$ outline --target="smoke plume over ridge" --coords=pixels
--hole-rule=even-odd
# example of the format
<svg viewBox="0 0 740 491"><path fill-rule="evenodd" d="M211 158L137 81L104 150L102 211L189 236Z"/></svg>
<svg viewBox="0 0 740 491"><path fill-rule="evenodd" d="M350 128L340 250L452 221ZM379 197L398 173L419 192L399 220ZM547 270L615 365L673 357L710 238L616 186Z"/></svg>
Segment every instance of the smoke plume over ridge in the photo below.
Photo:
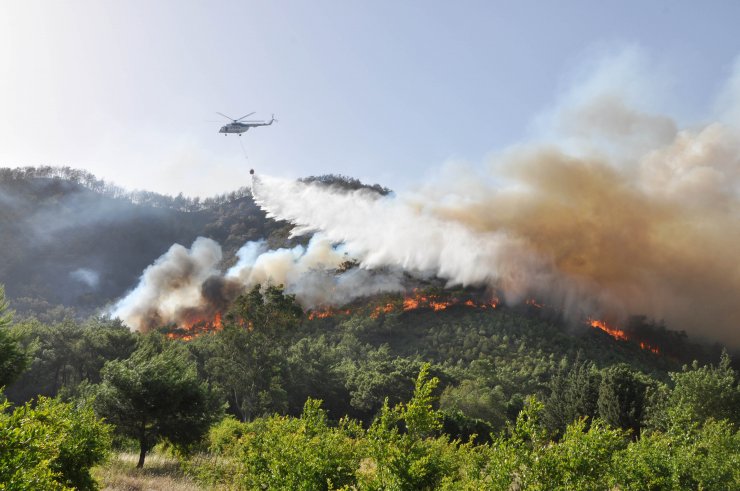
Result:
<svg viewBox="0 0 740 491"><path fill-rule="evenodd" d="M250 243L241 251L239 264L221 277L221 281L246 286L265 282L282 283L305 305L338 304L367 293L402 289L402 273L443 278L451 285L491 286L501 292L510 304L533 296L577 319L585 315L600 315L619 320L632 313L665 320L670 327L740 346L740 304L737 299L740 288L740 121L726 120L685 127L668 116L636 106L630 96L609 85L568 101L553 114L549 136L515 146L493 157L485 173L467 168L409 193L383 197L366 190L353 191L260 175L253 182L254 199L270 216L294 223L296 234L317 233L307 249L264 251L261 244ZM359 260L360 267L338 275L336 269L348 258ZM739 96L722 95L725 103L738 105ZM120 304L117 312L126 319L131 311ZM724 108L723 114L740 114L736 109ZM212 273L210 264L202 270Z"/></svg>

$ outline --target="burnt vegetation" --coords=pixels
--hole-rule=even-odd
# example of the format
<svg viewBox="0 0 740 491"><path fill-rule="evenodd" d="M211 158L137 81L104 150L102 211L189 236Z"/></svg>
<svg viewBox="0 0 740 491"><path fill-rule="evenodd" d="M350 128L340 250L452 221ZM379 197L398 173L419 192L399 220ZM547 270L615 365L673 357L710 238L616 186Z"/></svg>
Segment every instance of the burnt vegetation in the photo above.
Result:
<svg viewBox="0 0 740 491"><path fill-rule="evenodd" d="M286 244L288 225L265 219L248 194L200 201L148 195L143 201L76 170L47 168L2 170L0 182L2 255L0 281L7 286L8 300L0 288L0 408L0 483L13 483L13 489L94 489L97 485L89 471L113 449L134 449L141 467L151 453L166 447L177 455L189 475L206 486L225 486L231 489L501 489L737 489L740 485L740 385L732 357L722 347L700 344L649 319L634 316L624 327L624 337L585 324L573 327L533 303L514 308L484 302L480 291L444 290L429 284L416 294L429 300L415 303L399 294L379 295L321 314L305 312L277 285L244 291L211 323L191 332L165 325L147 334L133 333L118 321L88 314L131 288L140 272L174 242L188 243L201 234L223 243L228 263L245 240L264 238L279 245ZM70 274L80 268L98 272L97 286L86 284Z"/></svg>

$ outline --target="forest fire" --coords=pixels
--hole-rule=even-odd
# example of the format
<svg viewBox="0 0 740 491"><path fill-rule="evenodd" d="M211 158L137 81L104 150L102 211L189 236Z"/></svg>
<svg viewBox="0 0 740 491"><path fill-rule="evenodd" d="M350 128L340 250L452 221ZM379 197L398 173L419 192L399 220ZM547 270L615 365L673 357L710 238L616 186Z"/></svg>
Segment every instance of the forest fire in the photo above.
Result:
<svg viewBox="0 0 740 491"><path fill-rule="evenodd" d="M464 301L456 297L444 298L433 295L424 295L414 291L414 295L405 297L403 301L403 311L408 311L423 308L427 308L436 311L441 311L454 306L462 306L476 308L496 308L499 303L499 299L494 297L488 302L482 304L470 299Z"/></svg>
<svg viewBox="0 0 740 491"><path fill-rule="evenodd" d="M223 328L222 319L222 314L218 311L211 320L199 318L195 320L188 321L166 333L167 338L185 341L189 341L201 335L210 333L221 330Z"/></svg>
<svg viewBox="0 0 740 491"><path fill-rule="evenodd" d="M374 309L370 315L370 317L374 319L378 318L382 314L393 312L397 307L392 303L387 304L378 306Z"/></svg>
<svg viewBox="0 0 740 491"><path fill-rule="evenodd" d="M609 326L606 321L589 318L587 322L591 327L599 329L605 332L615 339L627 341L629 338L625 332L619 329Z"/></svg>
<svg viewBox="0 0 740 491"><path fill-rule="evenodd" d="M327 309L317 310L313 310L309 312L308 316L309 320L329 318L339 315L347 315L352 312L348 309L342 310L338 309L328 308Z"/></svg>
<svg viewBox="0 0 740 491"><path fill-rule="evenodd" d="M481 309L496 309L500 302L495 296L487 302L477 302L472 299L465 300L455 297L444 297L437 295L420 293L415 289L412 294L405 296L401 302L389 302L375 307L369 315L371 318L376 319L382 315L398 311L403 312L407 312L422 309L429 309L435 312L442 311L454 306L458 306ZM340 314L347 315L353 312L349 309L340 310L336 309L328 308L327 309L315 310L309 313L309 320L328 318Z"/></svg>
<svg viewBox="0 0 740 491"><path fill-rule="evenodd" d="M525 304L534 307L538 309L542 309L545 305L541 303L538 303L534 298L530 298L526 300L525 299Z"/></svg>
<svg viewBox="0 0 740 491"><path fill-rule="evenodd" d="M632 338L623 330L610 326L603 320L589 318L587 322L591 327L599 329L605 332L613 338L617 340L628 341L632 341ZM655 346L645 341L639 341L640 348L644 350L650 351L656 354L660 354L660 350Z"/></svg>
<svg viewBox="0 0 740 491"><path fill-rule="evenodd" d="M376 319L382 315L397 312L408 312L425 309L435 312L443 311L452 307L461 307L475 309L496 309L500 303L499 297L494 296L486 302L477 301L471 298L463 298L452 295L448 296L428 293L422 293L414 289L410 294L392 301L375 306L369 314L369 318ZM165 334L168 338L184 341L189 341L202 335L218 331L223 328L222 315L219 311L209 320L200 315L193 315L178 326L170 328ZM634 335L608 324L605 320L588 318L585 323L593 328L601 330L616 340L634 342L642 349L657 354L661 353L658 347L644 340L635 339ZM349 315L353 313L353 309L328 307L312 310L307 313L308 320L325 319L343 315ZM546 307L533 299L528 299L525 303L538 309ZM252 326L243 326L248 328Z"/></svg>
<svg viewBox="0 0 740 491"><path fill-rule="evenodd" d="M423 307L430 308L435 311L439 311L444 310L454 304L452 300L440 300L433 297L421 295L415 295L417 296L405 298L403 302L403 310L405 311L414 310Z"/></svg>
<svg viewBox="0 0 740 491"><path fill-rule="evenodd" d="M646 342L642 341L639 343L641 348L645 350L648 350L656 354L660 354L660 350L656 347Z"/></svg>

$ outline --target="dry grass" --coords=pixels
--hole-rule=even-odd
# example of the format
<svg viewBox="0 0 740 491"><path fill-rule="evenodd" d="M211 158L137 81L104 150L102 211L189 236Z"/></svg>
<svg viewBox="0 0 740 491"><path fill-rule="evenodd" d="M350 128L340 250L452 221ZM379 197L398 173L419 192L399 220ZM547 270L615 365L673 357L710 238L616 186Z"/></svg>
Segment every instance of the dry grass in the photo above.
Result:
<svg viewBox="0 0 740 491"><path fill-rule="evenodd" d="M112 456L110 460L106 465L94 469L93 474L100 484L102 491L199 491L205 489L183 473L175 459L156 453L152 453L147 456L143 469L137 469L138 454L130 453L120 453Z"/></svg>

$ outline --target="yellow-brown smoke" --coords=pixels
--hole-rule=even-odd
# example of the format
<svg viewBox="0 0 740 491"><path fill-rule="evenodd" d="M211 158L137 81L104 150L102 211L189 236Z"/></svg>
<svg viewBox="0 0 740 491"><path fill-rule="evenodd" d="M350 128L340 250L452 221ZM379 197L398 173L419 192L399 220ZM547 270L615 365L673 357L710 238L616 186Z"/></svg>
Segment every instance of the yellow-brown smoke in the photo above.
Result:
<svg viewBox="0 0 740 491"><path fill-rule="evenodd" d="M319 231L333 242L339 243L366 268L394 266L413 273L432 274L448 280L450 284L487 285L500 290L508 303L517 303L534 296L576 320L592 316L623 320L629 315L646 315L698 336L740 346L740 121L718 121L684 128L667 116L636 109L619 90L608 89L568 103L554 117L555 138L521 144L496 155L485 172L467 170L399 196L380 198L265 177L256 178L253 191L259 204L271 215L294 222L300 232Z"/></svg>
<svg viewBox="0 0 740 491"><path fill-rule="evenodd" d="M528 248L550 261L566 280L586 285L602 299L598 308L612 315L643 314L667 321L667 325L740 346L740 198L740 138L730 127L715 123L696 130L677 132L669 143L652 148L631 164L616 165L605 156L573 156L556 147L548 146L515 150L498 161L495 169L517 185L513 188L489 189L490 193L462 203L430 205L442 219L465 225L481 233L504 230L522 239ZM541 285L545 295L559 295L551 286Z"/></svg>

